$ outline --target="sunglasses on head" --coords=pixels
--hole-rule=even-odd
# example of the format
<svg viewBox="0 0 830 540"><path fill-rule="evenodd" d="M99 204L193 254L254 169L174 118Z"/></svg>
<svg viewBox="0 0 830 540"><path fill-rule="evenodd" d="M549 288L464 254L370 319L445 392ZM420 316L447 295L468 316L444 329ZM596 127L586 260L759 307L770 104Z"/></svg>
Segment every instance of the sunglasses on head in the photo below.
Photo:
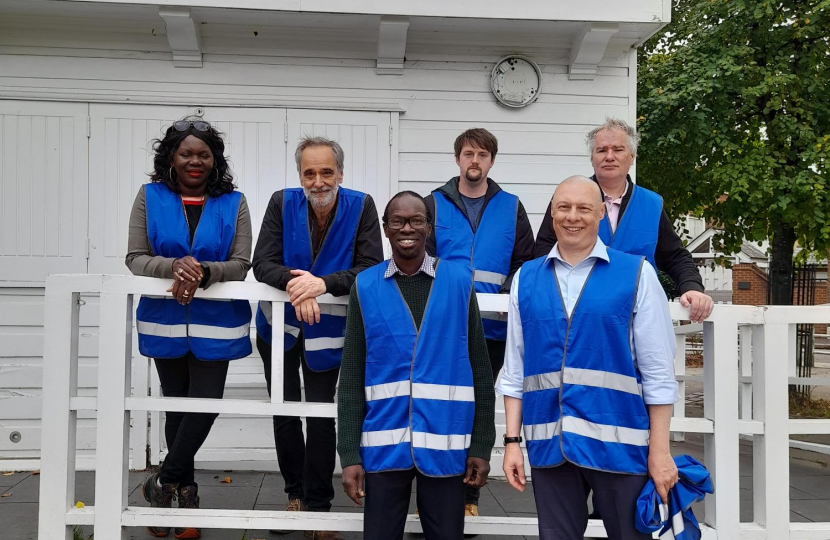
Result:
<svg viewBox="0 0 830 540"><path fill-rule="evenodd" d="M210 130L211 126L208 122L204 121L191 121L181 120L173 123L172 127L178 132L182 132L186 131L192 127L194 129L201 132L206 132Z"/></svg>

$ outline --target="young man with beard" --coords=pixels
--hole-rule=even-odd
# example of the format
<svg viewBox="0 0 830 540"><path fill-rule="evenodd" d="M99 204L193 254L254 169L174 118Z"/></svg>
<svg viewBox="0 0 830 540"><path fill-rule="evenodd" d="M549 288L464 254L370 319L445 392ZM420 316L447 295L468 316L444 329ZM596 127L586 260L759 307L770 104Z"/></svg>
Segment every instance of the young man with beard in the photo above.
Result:
<svg viewBox="0 0 830 540"><path fill-rule="evenodd" d="M460 540L463 536L465 486L483 487L489 470L488 461L495 438L493 381L473 283L473 271L468 265L430 257L424 247L431 233L432 217L418 193L402 192L393 197L383 214L384 232L391 244L393 258L363 271L351 291L338 401L338 449L343 469L343 491L359 505L365 495L364 540L402 540L413 480L417 478L417 502L426 540Z"/></svg>
<svg viewBox="0 0 830 540"><path fill-rule="evenodd" d="M427 252L445 260L460 262L473 267L476 292L509 294L513 275L524 262L533 258L534 248L533 232L525 210L517 197L503 190L487 175L494 164L498 148L496 136L484 129L472 128L458 136L454 144L455 159L461 173L426 197L426 206L435 218L435 234L427 240ZM495 381L504 362L506 327L506 313L481 312L493 378ZM467 491L465 502L466 515L478 516L479 489L472 486Z"/></svg>
<svg viewBox="0 0 830 540"><path fill-rule="evenodd" d="M321 137L309 137L301 140L294 154L302 188L290 188L274 193L266 211L252 263L257 280L287 292L292 303L285 305L284 361L285 365L284 396L287 401L301 401L300 368L303 373L306 401L333 403L341 360L346 318L346 306L317 304L316 297L326 293L341 296L348 294L358 273L384 259L376 208L370 195L342 187L344 154L338 143ZM335 463L336 437L334 420L329 418L307 418L307 445L304 441L301 418L275 416L273 420L276 451L288 498L287 510L329 511L334 494L332 479ZM269 394L271 390L271 302L260 303L257 313L257 347L262 357ZM308 531L305 537L317 540L339 540L343 535L329 531ZM285 534L291 531L271 531Z"/></svg>

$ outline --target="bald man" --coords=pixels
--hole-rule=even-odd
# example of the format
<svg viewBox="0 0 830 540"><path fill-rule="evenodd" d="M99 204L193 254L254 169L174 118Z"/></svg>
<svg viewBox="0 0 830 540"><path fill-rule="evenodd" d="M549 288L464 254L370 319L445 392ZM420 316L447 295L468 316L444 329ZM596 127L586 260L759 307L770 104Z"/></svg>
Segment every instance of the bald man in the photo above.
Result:
<svg viewBox="0 0 830 540"><path fill-rule="evenodd" d="M645 540L652 538L635 530L633 517L639 493L650 476L664 501L670 488L677 482L677 471L669 450L669 422L678 391L673 369L674 337L666 299L653 267L642 257L607 248L597 235L605 210L597 184L587 177L569 177L557 187L552 202L552 221L557 240L549 254L524 264L514 277L510 296L505 365L497 389L504 397L506 416L504 471L509 483L520 492L526 489L524 459L520 448L522 425L532 471L541 540L582 540L588 523L587 494L592 490L610 540Z"/></svg>

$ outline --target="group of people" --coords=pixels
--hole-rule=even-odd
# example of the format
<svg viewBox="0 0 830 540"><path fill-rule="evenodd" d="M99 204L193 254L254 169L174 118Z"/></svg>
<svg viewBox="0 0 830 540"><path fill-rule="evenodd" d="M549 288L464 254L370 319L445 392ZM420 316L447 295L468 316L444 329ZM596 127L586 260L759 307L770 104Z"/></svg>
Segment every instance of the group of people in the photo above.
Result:
<svg viewBox="0 0 830 540"><path fill-rule="evenodd" d="M134 274L173 280L167 297L142 297L136 314L140 353L154 359L164 396L222 398L229 361L251 354L249 302L200 299L197 291L219 281L243 280L252 264L256 280L287 292L283 332L285 400L316 402L338 402L338 430L332 418L307 418L305 438L299 417L273 417L274 438L289 511L329 511L334 494L332 479L338 451L344 492L359 505L365 497L364 539L402 539L413 481L417 478L417 505L426 540L462 539L465 515L478 515L479 491L487 479L494 437L495 390L504 395L506 414L504 472L513 488L526 489L522 433L526 442L542 539L581 539L587 525L589 492L612 540L649 538L633 528L635 499L650 476L662 498L678 479L669 450L669 421L677 393L673 370L674 341L667 301L653 267L672 276L693 321L704 320L713 309L695 265L674 231L658 195L631 182L628 172L637 152L638 134L624 122L610 119L587 135L594 176L569 178L558 184L536 239L522 203L488 176L498 153L498 141L487 129L469 129L457 137L453 150L460 173L425 198L409 190L394 195L383 210L382 227L393 256L384 262L379 215L370 195L342 187L345 155L338 142L315 136L302 139L294 154L301 186L277 191L269 201L251 264L252 226L244 195L235 190L221 134L201 118L176 121L155 144L154 171L136 198L130 219L127 265ZM216 414L169 412L164 426L168 453L160 469L143 483L143 495L152 506L199 508L198 487L194 480L194 456L210 432ZM263 302L256 311L257 349L262 357L269 394L273 340L271 302ZM509 294L508 313L479 311L476 292ZM342 540L336 531L307 531L307 539ZM317 303L322 294L349 297L348 306ZM175 539L199 538L198 528L175 528ZM149 527L151 536L166 537L170 528Z"/></svg>

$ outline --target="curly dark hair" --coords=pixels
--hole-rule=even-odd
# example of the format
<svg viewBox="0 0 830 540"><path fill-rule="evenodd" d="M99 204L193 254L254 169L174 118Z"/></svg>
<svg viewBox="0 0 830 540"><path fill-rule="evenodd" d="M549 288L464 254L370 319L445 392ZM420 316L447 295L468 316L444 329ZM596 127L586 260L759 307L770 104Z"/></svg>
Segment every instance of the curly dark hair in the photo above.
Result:
<svg viewBox="0 0 830 540"><path fill-rule="evenodd" d="M225 147L221 132L211 126L206 132L195 130L192 125L186 131L178 131L171 125L167 129L163 138L152 140L155 155L153 161L154 170L150 177L151 181L164 183L173 193L181 193L175 174L171 167L173 156L183 140L191 135L205 142L214 157L214 170L209 174L206 189L206 194L211 197L217 197L234 191L233 175L228 160L224 154ZM200 118L185 118L186 121L200 121Z"/></svg>

